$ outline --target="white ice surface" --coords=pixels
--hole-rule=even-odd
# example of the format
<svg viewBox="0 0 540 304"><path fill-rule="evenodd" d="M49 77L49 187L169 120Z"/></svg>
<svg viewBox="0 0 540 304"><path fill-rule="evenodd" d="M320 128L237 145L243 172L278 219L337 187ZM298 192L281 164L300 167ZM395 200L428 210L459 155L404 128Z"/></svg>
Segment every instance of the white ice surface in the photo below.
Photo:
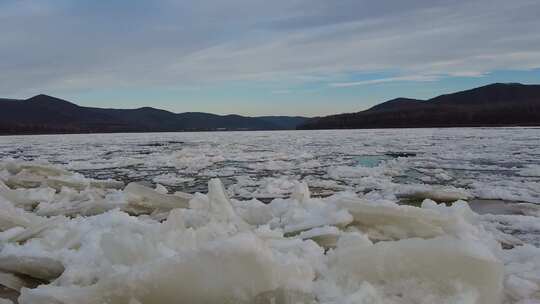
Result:
<svg viewBox="0 0 540 304"><path fill-rule="evenodd" d="M536 203L539 197L535 160L540 151L535 141L537 129L502 129L498 131L459 129L406 131L387 130L369 131L281 132L125 135L123 141L103 146L101 138L73 136L63 145L56 136L0 138L0 282L19 293L18 303L284 303L533 303L540 301L540 240L539 211L532 204L514 203L516 214L476 214L466 202L475 199L500 199ZM365 159L364 155L382 155L389 151L406 151L418 154L410 157ZM418 207L397 204L406 199ZM156 141L169 143L165 146L147 145ZM22 160L38 154L31 163ZM38 144L28 146L29 137ZM18 147L24 152L9 152Z"/></svg>

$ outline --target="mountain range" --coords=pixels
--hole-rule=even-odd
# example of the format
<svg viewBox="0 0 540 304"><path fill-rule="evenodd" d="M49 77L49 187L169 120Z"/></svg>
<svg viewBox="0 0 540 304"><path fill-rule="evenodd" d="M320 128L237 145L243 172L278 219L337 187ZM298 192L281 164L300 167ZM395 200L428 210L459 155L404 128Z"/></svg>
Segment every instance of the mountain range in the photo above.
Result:
<svg viewBox="0 0 540 304"><path fill-rule="evenodd" d="M113 132L157 132L180 131L231 130L273 130L294 129L308 118L302 117L277 116L249 117L237 115L218 115L198 112L174 113L168 111L147 107L132 109L111 109L87 107L82 107L68 101L50 96L41 94L24 100L10 99L0 99L0 134L35 134L58 133L90 133Z"/></svg>
<svg viewBox="0 0 540 304"><path fill-rule="evenodd" d="M527 85L516 83L496 83L456 93L442 95L426 100L403 98L394 99L377 105L365 111L312 118L301 125L297 129L337 129L427 127L470 127L493 126L535 126L540 125L540 85Z"/></svg>
<svg viewBox="0 0 540 304"><path fill-rule="evenodd" d="M80 106L65 100L42 94L24 100L12 99L0 99L0 134L94 133L117 132L154 132L232 130L261 130L387 128L423 127L508 126L529 126L540 125L540 85L527 85L515 83L496 83L474 89L443 95L426 100L398 98L384 102L364 111L312 118L293 116L271 116L249 117L237 115L219 115L196 112L175 113L149 107L133 109L111 109Z"/></svg>

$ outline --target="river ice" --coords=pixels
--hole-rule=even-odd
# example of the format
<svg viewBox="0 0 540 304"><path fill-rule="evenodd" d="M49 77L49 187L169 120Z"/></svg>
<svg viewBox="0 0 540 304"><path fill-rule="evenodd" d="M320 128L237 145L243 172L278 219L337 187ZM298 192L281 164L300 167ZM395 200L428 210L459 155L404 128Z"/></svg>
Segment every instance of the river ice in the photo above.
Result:
<svg viewBox="0 0 540 304"><path fill-rule="evenodd" d="M0 136L0 295L0 302L42 303L372 303L540 303L540 128L432 129L246 132Z"/></svg>

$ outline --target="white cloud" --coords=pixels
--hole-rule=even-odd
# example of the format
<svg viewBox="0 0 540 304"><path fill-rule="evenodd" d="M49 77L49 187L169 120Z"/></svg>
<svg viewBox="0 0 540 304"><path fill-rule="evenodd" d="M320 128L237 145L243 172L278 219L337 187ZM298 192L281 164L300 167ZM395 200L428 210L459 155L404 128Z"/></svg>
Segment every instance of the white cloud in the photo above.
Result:
<svg viewBox="0 0 540 304"><path fill-rule="evenodd" d="M374 84L403 81L424 82L435 81L440 79L440 76L434 75L410 75L408 76L391 77L376 79L360 81L350 82L342 82L330 83L329 86L338 88L341 87L345 87L360 86Z"/></svg>
<svg viewBox="0 0 540 304"><path fill-rule="evenodd" d="M337 75L360 72L395 70L399 75L412 75L356 82L336 81L331 86L338 87L396 81L429 81L436 76L479 76L494 70L540 68L540 33L534 29L540 28L540 2L532 0L389 1L346 0L340 1L312 0L287 1L235 0L224 2L205 0L134 1L131 6L107 7L118 2L82 2L59 0L6 0L0 7L0 11L10 12L0 15L4 35L0 36L0 91L5 96L52 89L59 90L153 86L191 86L228 81L330 82Z"/></svg>
<svg viewBox="0 0 540 304"><path fill-rule="evenodd" d="M273 94L281 95L288 94L292 93L292 91L290 90L284 89L282 90L274 90L270 92Z"/></svg>

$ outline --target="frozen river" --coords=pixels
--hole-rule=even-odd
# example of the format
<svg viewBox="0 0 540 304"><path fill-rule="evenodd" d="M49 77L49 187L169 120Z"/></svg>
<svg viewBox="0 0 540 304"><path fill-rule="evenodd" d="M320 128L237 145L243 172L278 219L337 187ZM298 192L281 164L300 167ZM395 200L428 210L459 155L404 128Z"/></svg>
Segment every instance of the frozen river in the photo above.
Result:
<svg viewBox="0 0 540 304"><path fill-rule="evenodd" d="M0 282L0 296L21 303L247 303L480 303L540 303L540 128L457 128L453 129L398 129L255 132L225 132L0 136Z"/></svg>
<svg viewBox="0 0 540 304"><path fill-rule="evenodd" d="M400 195L414 187L429 189L445 188L461 191L469 197L540 203L540 128L509 128L479 129L409 129L365 130L250 132L111 134L25 136L0 137L0 157L62 164L66 168L94 178L110 178L127 182L136 181L150 183L159 183L170 189L189 192L206 191L206 183L211 178L220 177L234 197L274 198L290 194L294 181L306 181L315 195L326 195L339 191L367 192L377 190Z"/></svg>

